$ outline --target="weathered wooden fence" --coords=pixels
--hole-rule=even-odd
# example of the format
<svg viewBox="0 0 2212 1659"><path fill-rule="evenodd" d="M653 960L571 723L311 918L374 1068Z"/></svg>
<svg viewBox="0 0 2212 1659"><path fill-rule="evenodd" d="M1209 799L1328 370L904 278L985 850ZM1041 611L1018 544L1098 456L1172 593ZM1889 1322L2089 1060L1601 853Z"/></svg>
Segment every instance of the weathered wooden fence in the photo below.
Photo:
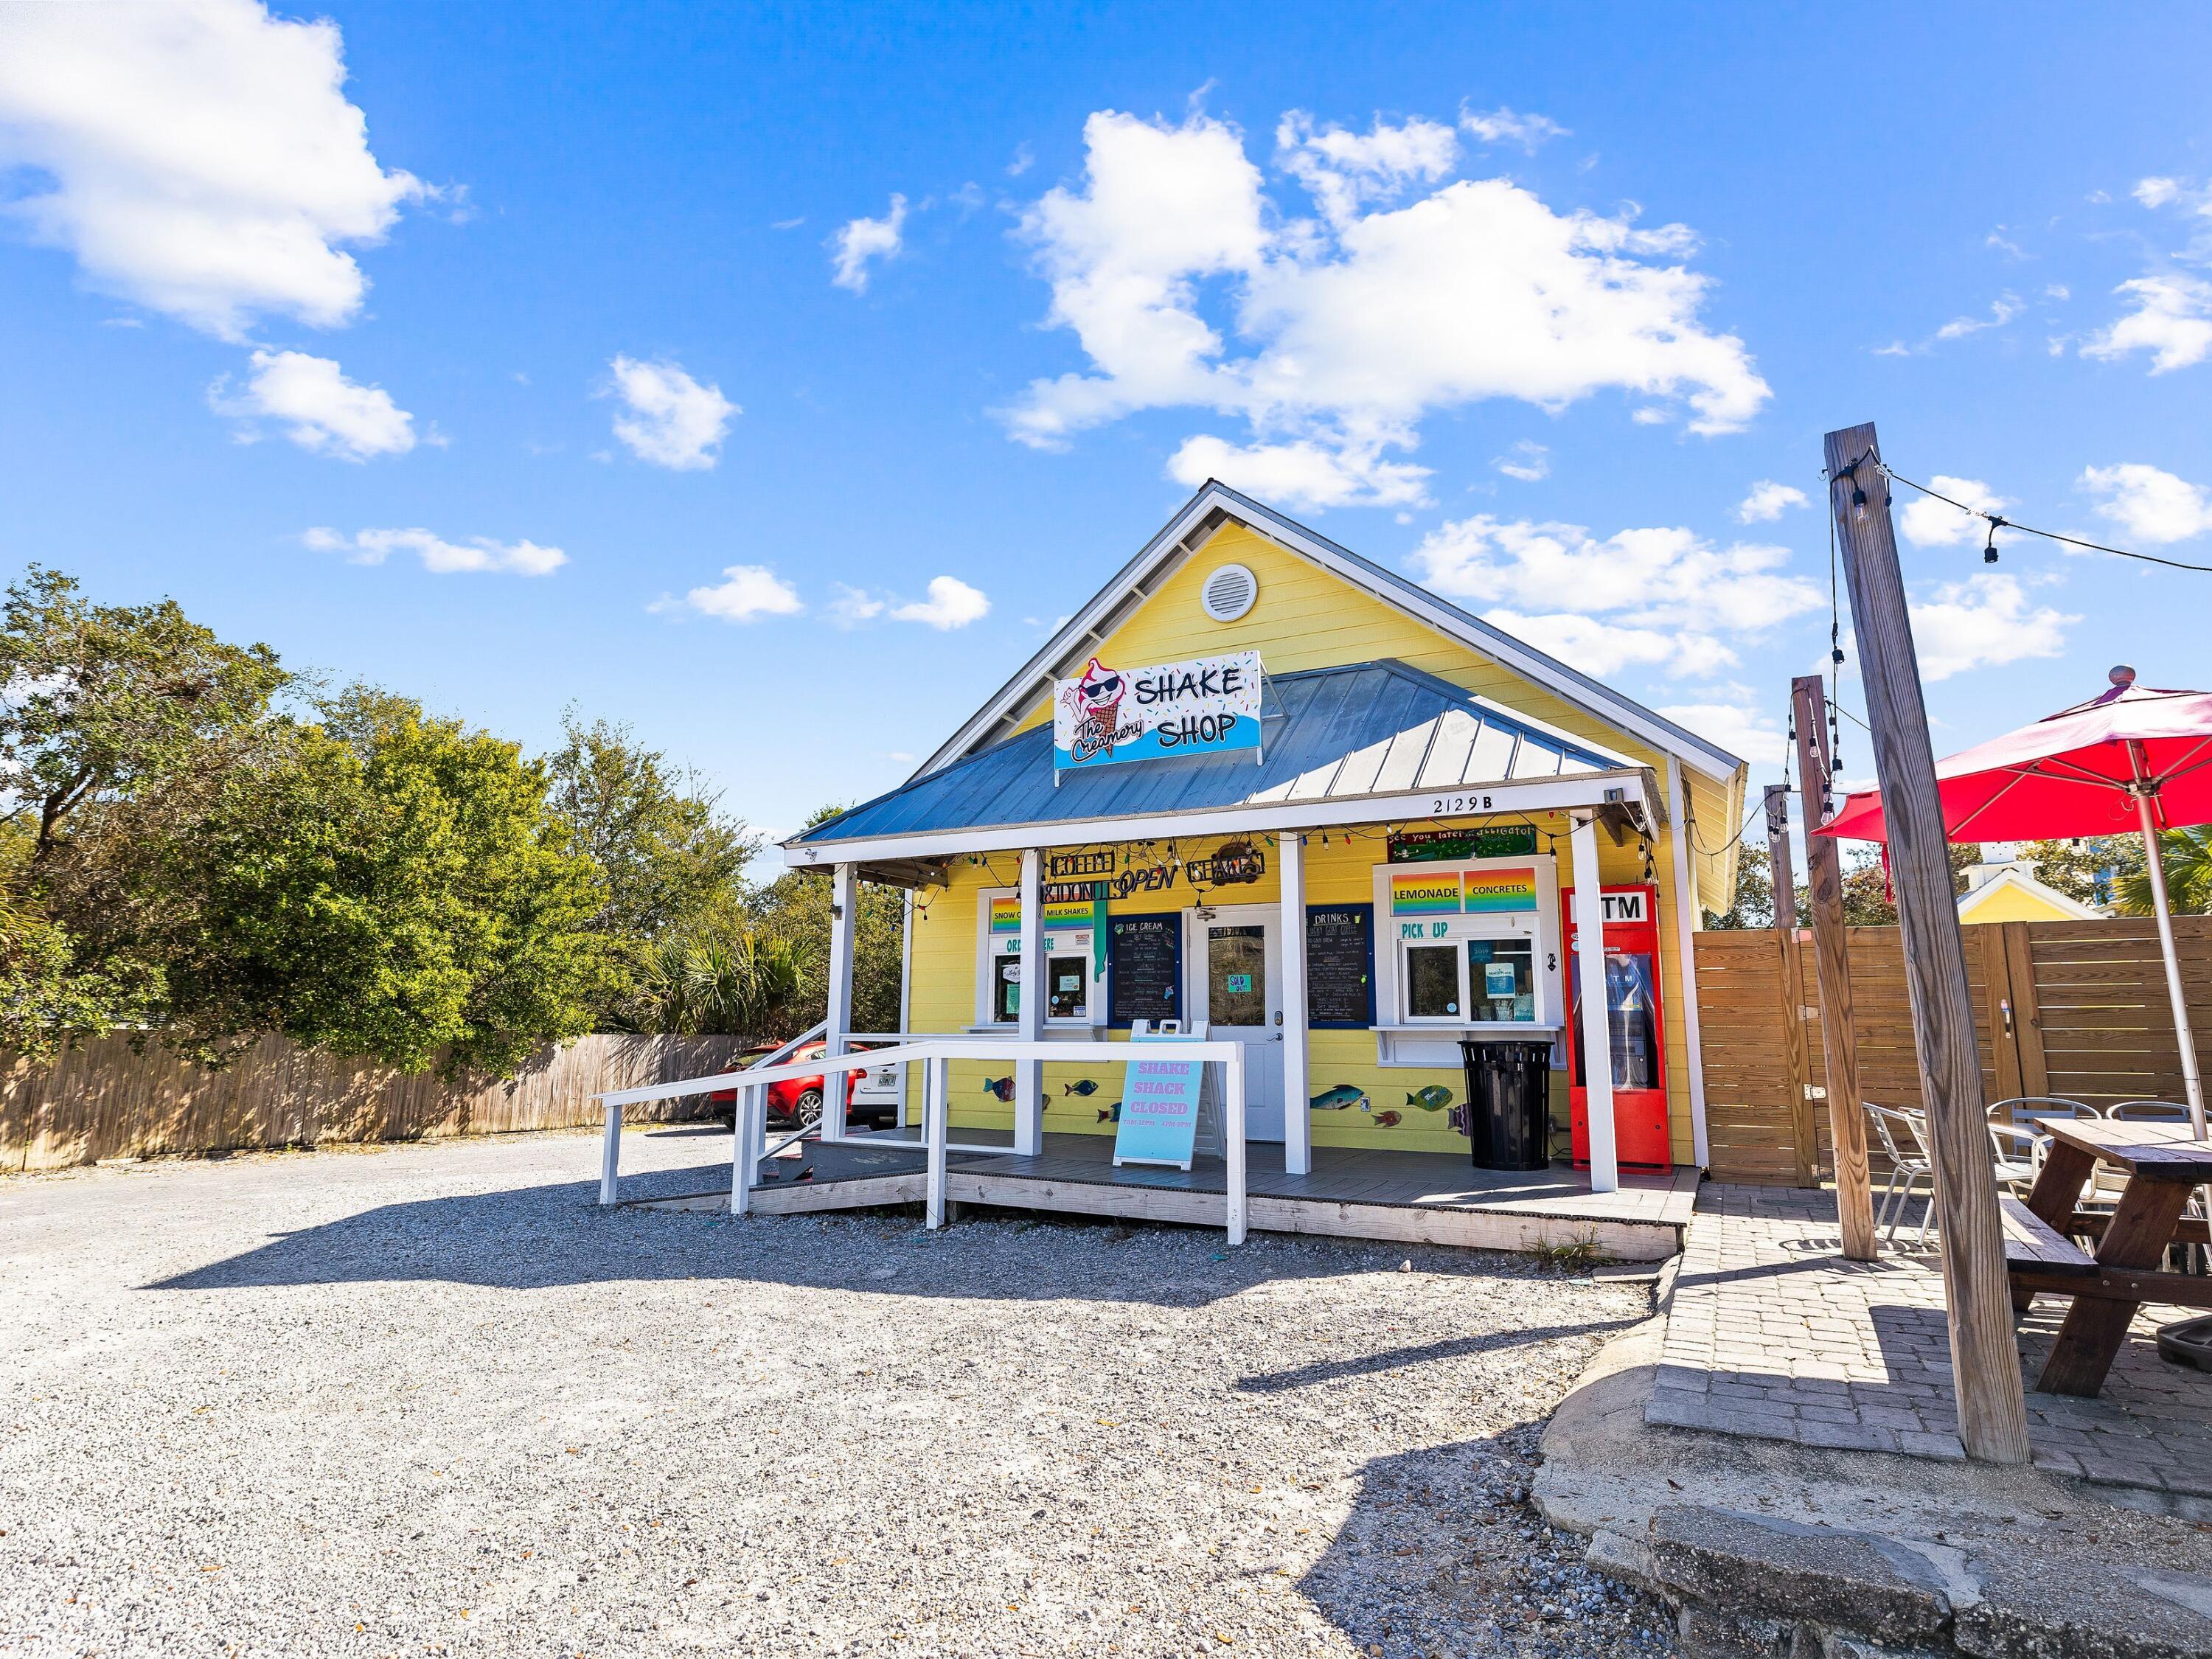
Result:
<svg viewBox="0 0 2212 1659"><path fill-rule="evenodd" d="M405 1139L573 1127L599 1121L589 1097L604 1091L709 1074L733 1067L746 1042L732 1036L689 1037L602 1034L535 1056L514 1079L445 1081L434 1073L410 1073L303 1049L278 1036L263 1037L228 1068L214 1072L191 1066L154 1044L137 1054L122 1037L90 1041L47 1063L17 1060L0 1074L0 1170L52 1170L113 1158L358 1141ZM696 1098L664 1103L630 1114L644 1119L694 1117L711 1109Z"/></svg>
<svg viewBox="0 0 2212 1659"><path fill-rule="evenodd" d="M2184 1099L2178 1046L2154 924L2148 918L1967 926L1963 930L1985 1086L1991 1100L2024 1095L2055 1095L2101 1106L2124 1099ZM1823 1045L1809 933L1793 941L1770 929L1698 933L1696 955L1711 1168L1716 1179L1770 1184L1808 1184L1832 1171ZM1921 1093L1897 927L1848 929L1857 1056L1864 1096L1881 1103L1918 1105ZM2200 1065L2212 1072L2212 917L2174 919Z"/></svg>

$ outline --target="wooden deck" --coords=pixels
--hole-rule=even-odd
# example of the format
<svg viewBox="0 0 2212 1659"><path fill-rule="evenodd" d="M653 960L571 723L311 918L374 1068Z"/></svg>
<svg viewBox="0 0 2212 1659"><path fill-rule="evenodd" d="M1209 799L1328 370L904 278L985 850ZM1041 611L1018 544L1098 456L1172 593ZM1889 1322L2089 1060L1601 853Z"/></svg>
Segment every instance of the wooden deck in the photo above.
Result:
<svg viewBox="0 0 2212 1659"><path fill-rule="evenodd" d="M1585 1174L1563 1165L1532 1172L1485 1171L1446 1154L1316 1148L1312 1174L1285 1174L1280 1146L1257 1142L1249 1148L1249 1218L1252 1229L1523 1251L1588 1239L1617 1261L1661 1261L1677 1253L1694 1206L1698 1172L1624 1176L1619 1192L1593 1194ZM1113 1141L1105 1136L1047 1134L1042 1155L953 1153L945 1187L951 1201L1210 1226L1222 1225L1225 1171L1219 1159L1200 1159L1192 1170L1112 1164ZM775 1160L781 1178L764 1182L752 1194L756 1213L780 1215L920 1201L924 1197L921 1154L886 1146L806 1146L805 1161ZM668 1191L674 1171L657 1182L661 1192L627 1200L645 1207L722 1209L728 1204L728 1164L702 1167L696 1191ZM814 1174L804 1182L791 1178L810 1164Z"/></svg>

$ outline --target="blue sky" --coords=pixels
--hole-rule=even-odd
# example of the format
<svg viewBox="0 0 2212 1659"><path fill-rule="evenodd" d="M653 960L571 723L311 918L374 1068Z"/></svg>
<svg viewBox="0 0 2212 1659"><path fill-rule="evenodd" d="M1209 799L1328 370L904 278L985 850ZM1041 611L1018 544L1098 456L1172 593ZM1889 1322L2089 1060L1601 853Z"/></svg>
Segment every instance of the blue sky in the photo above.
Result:
<svg viewBox="0 0 2212 1659"><path fill-rule="evenodd" d="M1899 471L1982 491L2028 522L2212 563L2212 23L2197 7L1694 8L1271 7L880 8L709 17L698 7L331 6L325 21L233 0L14 10L0 27L0 560L60 565L105 600L174 595L199 619L341 678L367 677L543 747L567 705L630 722L766 827L894 784L1213 471L1735 746L1769 780L1789 677L1822 660L1828 624L1820 434L1872 417ZM2154 684L2205 684L2207 579L2012 541L1992 569L1967 520L1923 514L1905 527L1940 752L2092 693L2121 659Z"/></svg>

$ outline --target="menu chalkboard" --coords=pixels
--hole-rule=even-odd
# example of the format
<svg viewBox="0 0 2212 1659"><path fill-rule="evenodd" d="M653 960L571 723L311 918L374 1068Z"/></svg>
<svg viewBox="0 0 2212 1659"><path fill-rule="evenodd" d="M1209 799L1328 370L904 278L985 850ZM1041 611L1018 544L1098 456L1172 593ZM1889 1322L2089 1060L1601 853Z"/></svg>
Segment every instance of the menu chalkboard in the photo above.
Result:
<svg viewBox="0 0 2212 1659"><path fill-rule="evenodd" d="M1372 904L1310 907L1306 916L1309 1023L1315 1029L1366 1029L1374 1024Z"/></svg>
<svg viewBox="0 0 2212 1659"><path fill-rule="evenodd" d="M1157 1022L1182 1017L1181 994L1181 918L1178 913L1111 916L1109 925L1110 944L1109 1025L1127 1030L1137 1018Z"/></svg>

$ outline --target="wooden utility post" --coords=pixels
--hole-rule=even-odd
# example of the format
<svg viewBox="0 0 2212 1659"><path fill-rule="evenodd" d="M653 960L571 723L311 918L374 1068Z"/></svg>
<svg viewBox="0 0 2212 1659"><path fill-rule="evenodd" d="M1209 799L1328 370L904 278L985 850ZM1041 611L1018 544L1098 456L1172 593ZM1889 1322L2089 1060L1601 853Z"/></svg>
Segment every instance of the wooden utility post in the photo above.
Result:
<svg viewBox="0 0 2212 1659"><path fill-rule="evenodd" d="M1788 838L1789 788L1786 784L1766 785L1764 796L1775 927L1784 933L1794 933L1798 925L1793 865Z"/></svg>
<svg viewBox="0 0 2212 1659"><path fill-rule="evenodd" d="M1842 898L1839 853L1834 838L1809 833L1824 817L1831 769L1824 690L1819 675L1794 678L1792 701L1802 798L1805 803L1808 896L1825 1056L1826 1089L1844 1253L1851 1261L1873 1261L1877 1255L1866 1125L1856 1049L1855 1016Z"/></svg>
<svg viewBox="0 0 2212 1659"><path fill-rule="evenodd" d="M1819 1156L1817 1130L1814 1112L1809 1048L1805 1028L1802 957L1799 941L1794 874L1789 840L1789 787L1767 785L1764 798L1776 937L1780 962L1784 1044L1789 1060L1793 1153L1797 1185L1808 1188L1819 1186Z"/></svg>
<svg viewBox="0 0 2212 1659"><path fill-rule="evenodd" d="M1825 449L1832 512L1838 532L1883 807L1916 1044L1930 1135L1959 1431L1967 1457L1999 1463L2024 1464L2030 1455L2021 1363L2016 1346L1984 1091L1942 806L1889 506L1888 482L1878 466L1875 428L1871 422L1826 434Z"/></svg>

